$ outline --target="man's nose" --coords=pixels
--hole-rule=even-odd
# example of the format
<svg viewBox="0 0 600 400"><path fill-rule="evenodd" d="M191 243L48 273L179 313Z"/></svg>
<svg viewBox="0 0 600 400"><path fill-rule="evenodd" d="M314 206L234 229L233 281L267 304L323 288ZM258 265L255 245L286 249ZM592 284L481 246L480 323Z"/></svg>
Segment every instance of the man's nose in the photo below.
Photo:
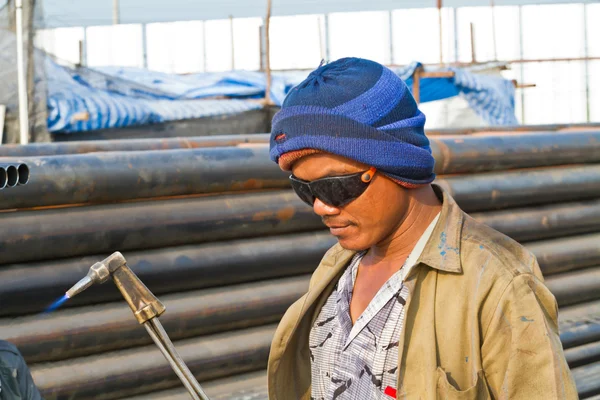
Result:
<svg viewBox="0 0 600 400"><path fill-rule="evenodd" d="M330 216L337 215L340 213L340 209L334 206L325 203L320 200L321 199L316 198L313 204L313 209L316 214L322 217L326 216Z"/></svg>

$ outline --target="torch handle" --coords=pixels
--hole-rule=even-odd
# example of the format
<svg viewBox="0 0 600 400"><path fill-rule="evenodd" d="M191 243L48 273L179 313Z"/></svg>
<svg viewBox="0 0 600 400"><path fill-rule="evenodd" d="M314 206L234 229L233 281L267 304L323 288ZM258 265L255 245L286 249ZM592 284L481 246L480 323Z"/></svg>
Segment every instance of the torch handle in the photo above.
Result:
<svg viewBox="0 0 600 400"><path fill-rule="evenodd" d="M162 339L165 346L183 373L195 390L202 400L209 400L209 398L204 391L177 351L170 339L168 335L158 318L154 318L149 321L153 326L155 330Z"/></svg>
<svg viewBox="0 0 600 400"><path fill-rule="evenodd" d="M172 368L186 388L190 394L193 400L201 400L199 396L196 393L195 389L181 370L179 366L170 353L166 348L158 334L154 331L154 327L151 323L152 319L143 324L149 334L163 355L168 361Z"/></svg>

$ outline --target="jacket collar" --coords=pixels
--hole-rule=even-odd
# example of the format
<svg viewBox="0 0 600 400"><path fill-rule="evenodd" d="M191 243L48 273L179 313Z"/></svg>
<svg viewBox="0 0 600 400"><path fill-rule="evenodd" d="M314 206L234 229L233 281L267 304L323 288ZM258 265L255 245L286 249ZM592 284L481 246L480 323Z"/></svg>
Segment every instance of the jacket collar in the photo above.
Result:
<svg viewBox="0 0 600 400"><path fill-rule="evenodd" d="M429 240L417 262L417 263L423 263L431 267L445 272L462 273L462 269L460 255L460 245L464 218L464 214L455 201L444 189L437 185L433 184L432 186L437 196L443 202L440 217Z"/></svg>

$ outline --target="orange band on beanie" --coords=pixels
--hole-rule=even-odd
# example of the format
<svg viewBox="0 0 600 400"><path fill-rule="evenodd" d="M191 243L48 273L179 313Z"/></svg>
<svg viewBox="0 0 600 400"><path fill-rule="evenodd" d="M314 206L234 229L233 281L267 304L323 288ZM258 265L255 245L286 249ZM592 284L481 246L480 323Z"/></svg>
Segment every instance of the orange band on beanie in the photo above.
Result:
<svg viewBox="0 0 600 400"><path fill-rule="evenodd" d="M304 157L309 155L321 153L326 153L320 150L314 149L303 149L282 154L278 159L278 163L280 167L283 171L291 171L292 168L295 162ZM401 186L407 189L413 189L421 187L428 185L426 184L415 184L403 181L390 177L386 175L386 177Z"/></svg>

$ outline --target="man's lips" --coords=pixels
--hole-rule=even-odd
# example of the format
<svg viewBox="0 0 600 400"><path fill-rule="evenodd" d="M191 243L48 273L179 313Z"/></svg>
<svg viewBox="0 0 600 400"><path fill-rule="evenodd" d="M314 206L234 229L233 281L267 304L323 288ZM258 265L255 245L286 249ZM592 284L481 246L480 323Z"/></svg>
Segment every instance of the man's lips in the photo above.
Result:
<svg viewBox="0 0 600 400"><path fill-rule="evenodd" d="M338 236L342 234L353 225L349 223L345 224L326 224L328 223L324 224L330 229L331 234L335 235L333 236Z"/></svg>

